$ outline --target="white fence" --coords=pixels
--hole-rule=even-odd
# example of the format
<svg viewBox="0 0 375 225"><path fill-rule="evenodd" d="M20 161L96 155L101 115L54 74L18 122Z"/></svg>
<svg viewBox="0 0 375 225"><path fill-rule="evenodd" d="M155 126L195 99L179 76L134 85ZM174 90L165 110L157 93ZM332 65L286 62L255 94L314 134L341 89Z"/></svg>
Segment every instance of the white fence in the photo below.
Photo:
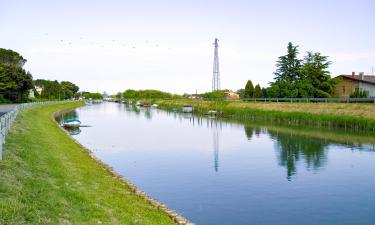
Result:
<svg viewBox="0 0 375 225"><path fill-rule="evenodd" d="M37 102L25 103L17 105L10 111L5 113L5 114L0 117L0 160L2 160L2 156L3 146L5 144L6 136L8 133L11 127L19 112L26 108L30 107L31 106L36 105L51 104L65 102L71 101L72 100L69 100L65 101L55 101Z"/></svg>

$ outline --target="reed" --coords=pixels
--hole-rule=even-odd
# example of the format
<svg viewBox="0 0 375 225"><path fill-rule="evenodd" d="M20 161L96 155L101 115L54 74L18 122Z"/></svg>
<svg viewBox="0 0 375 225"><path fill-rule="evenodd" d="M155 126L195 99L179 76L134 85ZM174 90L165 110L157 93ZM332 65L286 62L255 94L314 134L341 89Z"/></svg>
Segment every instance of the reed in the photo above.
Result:
<svg viewBox="0 0 375 225"><path fill-rule="evenodd" d="M161 100L156 103L167 110L176 107L180 107L184 105L192 105L197 113L203 114L210 110L215 110L219 112L219 116L236 118L256 121L260 120L274 123L285 124L292 126L302 126L329 127L358 131L362 130L375 132L375 108L375 104L336 103L288 103L240 102L218 101L175 100Z"/></svg>

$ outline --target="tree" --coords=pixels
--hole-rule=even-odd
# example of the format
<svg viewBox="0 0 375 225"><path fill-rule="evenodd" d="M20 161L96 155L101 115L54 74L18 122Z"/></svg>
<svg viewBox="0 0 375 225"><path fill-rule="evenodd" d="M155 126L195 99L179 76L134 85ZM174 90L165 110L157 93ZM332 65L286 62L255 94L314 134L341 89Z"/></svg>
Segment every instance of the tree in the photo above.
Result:
<svg viewBox="0 0 375 225"><path fill-rule="evenodd" d="M14 51L13 50L0 48L0 64L7 65L11 66L20 67L22 68L24 64L25 64L27 60L23 58L20 54Z"/></svg>
<svg viewBox="0 0 375 225"><path fill-rule="evenodd" d="M298 59L298 47L289 42L287 49L287 54L279 57L276 65L277 67L275 74L275 82L271 83L271 87L267 91L267 97L297 98L320 97L325 97L323 98L331 97L334 91L335 82L330 76L328 69L331 63L328 59L328 56L324 56L319 53L307 52L306 56L302 60Z"/></svg>
<svg viewBox="0 0 375 225"><path fill-rule="evenodd" d="M245 89L243 95L244 98L252 98L254 94L254 88L253 84L251 80L248 80L246 84Z"/></svg>
<svg viewBox="0 0 375 225"><path fill-rule="evenodd" d="M230 90L217 90L219 91L207 92L201 95L203 98L208 99L223 99L225 95L224 93Z"/></svg>
<svg viewBox="0 0 375 225"><path fill-rule="evenodd" d="M66 99L71 98L78 92L79 88L79 87L71 82L67 81L63 81L60 83L62 94L63 94L63 98Z"/></svg>
<svg viewBox="0 0 375 225"><path fill-rule="evenodd" d="M13 102L22 102L27 100L28 96L28 91L33 87L32 82L32 75L20 67L17 67L12 65L8 65L0 64L0 95L5 98Z"/></svg>
<svg viewBox="0 0 375 225"><path fill-rule="evenodd" d="M287 54L279 57L276 65L277 67L275 74L275 80L278 81L282 80L286 80L290 82L294 82L296 79L300 78L301 62L297 57L299 53L298 50L298 45L294 46L291 42L289 42L287 48Z"/></svg>
<svg viewBox="0 0 375 225"><path fill-rule="evenodd" d="M304 58L304 62L302 70L303 77L306 82L310 83L315 89L314 94L313 92L314 97L321 97L325 96L329 98L334 91L334 83L332 79L328 70L329 66L332 62L328 61L328 56L324 56L319 53L315 53L310 51Z"/></svg>
<svg viewBox="0 0 375 225"><path fill-rule="evenodd" d="M22 68L26 61L20 54L14 51L0 48L0 97L1 101L5 101L20 102L27 101L28 97L29 89L33 88L32 79L32 75L28 72L27 72Z"/></svg>
<svg viewBox="0 0 375 225"><path fill-rule="evenodd" d="M261 88L259 84L257 84L254 89L253 97L256 98L261 98L263 97L263 93Z"/></svg>
<svg viewBox="0 0 375 225"><path fill-rule="evenodd" d="M369 93L368 91L361 89L357 87L356 86L354 93L349 96L352 98L367 98Z"/></svg>
<svg viewBox="0 0 375 225"><path fill-rule="evenodd" d="M98 93L84 92L82 92L82 96L86 99L103 99L103 98L102 94Z"/></svg>
<svg viewBox="0 0 375 225"><path fill-rule="evenodd" d="M34 81L34 85L37 87L41 87L42 91L39 97L39 98L51 100L57 100L68 99L77 96L78 91L79 87L73 83L69 81L63 81L59 83L56 79L55 81L40 79L38 79Z"/></svg>

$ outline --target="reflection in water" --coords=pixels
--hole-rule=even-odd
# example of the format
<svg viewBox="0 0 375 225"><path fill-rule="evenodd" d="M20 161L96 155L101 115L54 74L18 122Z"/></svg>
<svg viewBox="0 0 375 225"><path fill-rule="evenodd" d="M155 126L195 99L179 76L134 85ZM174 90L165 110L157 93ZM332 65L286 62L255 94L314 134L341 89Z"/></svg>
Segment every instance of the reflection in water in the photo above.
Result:
<svg viewBox="0 0 375 225"><path fill-rule="evenodd" d="M292 177L297 173L298 164L303 159L307 168L316 171L325 166L326 160L326 150L332 142L318 138L314 138L307 136L284 132L275 131L271 129L261 128L258 126L253 126L245 125L244 128L247 139L251 141L254 136L258 137L262 134L269 136L276 141L275 148L279 165L287 168L287 179L292 181ZM213 159L215 172L218 172L219 168L219 152L220 134L222 126L222 123L227 123L215 118L208 118L194 115L190 113L166 112L166 114L180 121L187 120L195 126L196 125L202 127L204 123L212 132ZM117 107L130 112L133 112L138 115L142 115L148 119L152 119L152 113L159 113L158 109L143 108L133 105L119 105ZM362 147L364 146L361 144L354 144L349 142L344 144L346 147L362 149L368 151L374 151L375 149L374 145ZM78 114L76 110L71 110L73 111L65 112L56 119L60 120L72 118L78 118ZM77 135L82 132L79 128L66 130L72 135Z"/></svg>
<svg viewBox="0 0 375 225"><path fill-rule="evenodd" d="M302 158L305 159L307 168L311 168L315 171L324 166L326 159L325 149L329 146L328 142L320 139L287 133L280 132L276 132L271 130L267 130L268 135L272 138L277 142L275 147L276 149L279 162L279 166L280 165L287 168L287 179L291 180L292 176L296 174L296 165ZM248 126L245 126L245 134L250 141L254 134L258 136L261 132L261 129Z"/></svg>
<svg viewBox="0 0 375 225"><path fill-rule="evenodd" d="M81 129L79 127L75 128L72 128L64 127L65 130L68 131L69 134L73 136L76 135L80 134L81 133Z"/></svg>
<svg viewBox="0 0 375 225"><path fill-rule="evenodd" d="M213 129L213 140L214 156L214 166L215 172L218 172L219 166L219 130L216 122L216 126Z"/></svg>

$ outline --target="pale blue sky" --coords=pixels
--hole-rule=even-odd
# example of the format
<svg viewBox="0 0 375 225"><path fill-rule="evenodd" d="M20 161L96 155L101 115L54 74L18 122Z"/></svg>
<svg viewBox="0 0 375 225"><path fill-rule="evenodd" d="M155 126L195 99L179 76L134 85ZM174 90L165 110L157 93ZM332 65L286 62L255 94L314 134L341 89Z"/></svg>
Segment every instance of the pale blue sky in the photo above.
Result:
<svg viewBox="0 0 375 225"><path fill-rule="evenodd" d="M0 47L13 49L21 53L28 61L26 67L37 78L64 80L70 80L78 84L83 90L115 93L129 88L138 89L154 88L178 93L210 91L211 87L213 52L212 44L215 37L220 39L219 53L221 73L221 87L235 90L243 87L248 78L265 87L273 78L277 57L285 53L288 41L299 45L301 54L309 50L317 51L329 56L332 62L331 71L333 76L353 71L369 73L375 65L375 1L367 0L352 0L278 1L274 0L256 1L75 1L35 1L0 0Z"/></svg>

